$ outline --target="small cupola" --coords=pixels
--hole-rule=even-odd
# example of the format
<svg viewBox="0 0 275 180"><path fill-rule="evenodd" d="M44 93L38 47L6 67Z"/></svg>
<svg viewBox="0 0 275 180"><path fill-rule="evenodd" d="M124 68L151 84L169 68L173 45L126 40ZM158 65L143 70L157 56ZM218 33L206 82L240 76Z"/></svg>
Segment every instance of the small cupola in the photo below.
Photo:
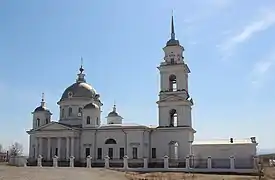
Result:
<svg viewBox="0 0 275 180"><path fill-rule="evenodd" d="M52 114L48 108L46 108L44 96L44 93L42 93L42 96L41 105L36 108L35 109L32 113L33 115L33 128L37 128L43 125L47 124L51 122L51 116Z"/></svg>
<svg viewBox="0 0 275 180"><path fill-rule="evenodd" d="M50 113L50 110L46 108L44 96L44 93L42 93L42 96L41 105L36 108L35 109L33 113L40 112L46 112Z"/></svg>
<svg viewBox="0 0 275 180"><path fill-rule="evenodd" d="M118 113L116 109L116 105L114 103L113 110L108 114L107 119L107 123L110 124L122 124L122 119L123 119Z"/></svg>

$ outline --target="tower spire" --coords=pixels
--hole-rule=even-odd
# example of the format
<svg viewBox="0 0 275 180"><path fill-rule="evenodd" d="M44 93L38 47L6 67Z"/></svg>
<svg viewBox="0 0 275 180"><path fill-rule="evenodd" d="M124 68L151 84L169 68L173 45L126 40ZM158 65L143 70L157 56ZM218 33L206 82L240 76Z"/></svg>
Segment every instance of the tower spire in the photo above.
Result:
<svg viewBox="0 0 275 180"><path fill-rule="evenodd" d="M83 72L84 71L83 64L83 59L81 56L81 65L79 69L80 73L79 72L78 77L76 81L77 82L86 82L85 77L84 79L85 75Z"/></svg>
<svg viewBox="0 0 275 180"><path fill-rule="evenodd" d="M42 107L46 106L45 105L45 95L46 94L42 93L41 106Z"/></svg>
<svg viewBox="0 0 275 180"><path fill-rule="evenodd" d="M169 40L167 41L166 46L180 46L180 44L178 40L176 40L175 34L174 19L173 11L172 10L171 23L171 36Z"/></svg>
<svg viewBox="0 0 275 180"><path fill-rule="evenodd" d="M171 25L171 39L174 40L175 40L175 35L174 24L173 11L172 12Z"/></svg>

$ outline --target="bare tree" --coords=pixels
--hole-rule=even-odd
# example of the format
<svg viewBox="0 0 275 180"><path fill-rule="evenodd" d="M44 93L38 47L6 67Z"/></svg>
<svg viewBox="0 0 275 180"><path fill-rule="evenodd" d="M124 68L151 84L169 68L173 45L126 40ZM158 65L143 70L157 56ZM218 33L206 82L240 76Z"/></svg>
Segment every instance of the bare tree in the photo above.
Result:
<svg viewBox="0 0 275 180"><path fill-rule="evenodd" d="M15 144L12 144L9 150L10 157L11 156L19 156L23 154L23 148L22 144L21 144L17 142L13 143Z"/></svg>
<svg viewBox="0 0 275 180"><path fill-rule="evenodd" d="M258 173L257 171L258 175L258 179L261 180L262 180L262 179L264 176L264 165L262 161L260 160L257 164L256 162L256 166Z"/></svg>

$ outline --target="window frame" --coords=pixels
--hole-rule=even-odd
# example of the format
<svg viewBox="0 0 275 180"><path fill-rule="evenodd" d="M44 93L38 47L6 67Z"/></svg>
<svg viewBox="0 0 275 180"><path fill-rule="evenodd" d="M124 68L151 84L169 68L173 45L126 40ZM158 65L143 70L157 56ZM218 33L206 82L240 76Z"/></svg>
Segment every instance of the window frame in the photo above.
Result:
<svg viewBox="0 0 275 180"><path fill-rule="evenodd" d="M125 150L122 146L119 150L119 158L122 159L123 159L123 158L125 155Z"/></svg>
<svg viewBox="0 0 275 180"><path fill-rule="evenodd" d="M132 150L132 158L134 159L138 159L138 148L137 147L133 147Z"/></svg>
<svg viewBox="0 0 275 180"><path fill-rule="evenodd" d="M97 159L102 159L102 148L97 148Z"/></svg>
<svg viewBox="0 0 275 180"><path fill-rule="evenodd" d="M152 148L151 157L152 159L156 159L156 148Z"/></svg>
<svg viewBox="0 0 275 180"><path fill-rule="evenodd" d="M90 125L91 124L91 120L90 116L87 116L86 119L86 124Z"/></svg>

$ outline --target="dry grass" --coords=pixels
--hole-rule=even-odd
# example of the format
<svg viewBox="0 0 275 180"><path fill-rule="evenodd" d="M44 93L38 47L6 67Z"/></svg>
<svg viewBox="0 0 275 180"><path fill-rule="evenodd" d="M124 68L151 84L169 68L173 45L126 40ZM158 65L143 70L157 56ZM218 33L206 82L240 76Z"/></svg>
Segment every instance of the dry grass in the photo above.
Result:
<svg viewBox="0 0 275 180"><path fill-rule="evenodd" d="M130 172L125 174L125 177L130 180L258 180L258 177L254 176L234 175L227 175L207 174L201 174L181 173L136 173ZM267 168L263 170L265 175L261 180L275 180L275 168Z"/></svg>

